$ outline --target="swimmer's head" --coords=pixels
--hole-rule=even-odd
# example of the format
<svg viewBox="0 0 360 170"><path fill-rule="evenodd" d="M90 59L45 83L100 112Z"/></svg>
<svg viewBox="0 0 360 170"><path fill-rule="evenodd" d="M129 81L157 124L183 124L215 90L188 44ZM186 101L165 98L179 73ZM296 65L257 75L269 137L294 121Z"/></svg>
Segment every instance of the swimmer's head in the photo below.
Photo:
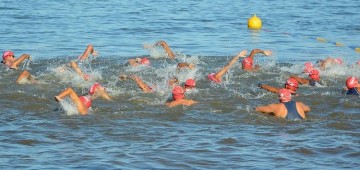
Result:
<svg viewBox="0 0 360 170"><path fill-rule="evenodd" d="M280 89L279 92L279 101L282 102L287 102L291 101L291 92L289 90L285 89Z"/></svg>
<svg viewBox="0 0 360 170"><path fill-rule="evenodd" d="M91 95L93 95L97 89L104 89L103 85L102 87L100 83L96 83L94 84L89 88L89 92L87 92Z"/></svg>
<svg viewBox="0 0 360 170"><path fill-rule="evenodd" d="M145 57L141 59L140 62L142 64L146 65L150 64L150 60L146 57Z"/></svg>
<svg viewBox="0 0 360 170"><path fill-rule="evenodd" d="M343 59L341 57L337 57L339 58L334 59L334 62L338 64L343 64Z"/></svg>
<svg viewBox="0 0 360 170"><path fill-rule="evenodd" d="M2 59L3 57L3 61L4 61L11 57L14 57L14 53L11 51L5 51L3 54Z"/></svg>
<svg viewBox="0 0 360 170"><path fill-rule="evenodd" d="M346 84L347 88L351 89L352 88L357 87L359 84L359 80L357 78L353 77L349 77L348 79L347 77Z"/></svg>
<svg viewBox="0 0 360 170"><path fill-rule="evenodd" d="M242 64L243 68L252 68L253 64L253 59L249 57L247 57L242 60Z"/></svg>
<svg viewBox="0 0 360 170"><path fill-rule="evenodd" d="M185 83L185 88L187 89L190 88L188 89L195 88L196 84L195 80L193 79L187 79Z"/></svg>
<svg viewBox="0 0 360 170"><path fill-rule="evenodd" d="M176 86L172 91L172 95L174 100L179 100L184 98L184 93L185 93L184 89L180 86Z"/></svg>
<svg viewBox="0 0 360 170"><path fill-rule="evenodd" d="M285 84L285 88L288 89L295 91L298 89L298 84L297 80L293 78L289 78L286 82Z"/></svg>
<svg viewBox="0 0 360 170"><path fill-rule="evenodd" d="M136 62L141 63L141 58L137 57L135 60Z"/></svg>
<svg viewBox="0 0 360 170"><path fill-rule="evenodd" d="M319 81L320 80L319 71L315 69L314 69L310 71L309 76L310 78L316 81Z"/></svg>
<svg viewBox="0 0 360 170"><path fill-rule="evenodd" d="M305 66L304 71L304 73L310 73L310 71L314 69L313 66L314 65L310 62L307 62L303 65Z"/></svg>

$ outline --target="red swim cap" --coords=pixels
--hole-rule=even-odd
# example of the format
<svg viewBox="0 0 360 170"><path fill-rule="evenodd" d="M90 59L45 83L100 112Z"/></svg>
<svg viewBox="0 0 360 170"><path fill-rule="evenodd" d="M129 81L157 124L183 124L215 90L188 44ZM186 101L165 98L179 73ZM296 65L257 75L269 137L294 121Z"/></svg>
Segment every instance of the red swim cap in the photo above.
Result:
<svg viewBox="0 0 360 170"><path fill-rule="evenodd" d="M141 59L140 62L141 64L145 64L146 65L150 64L150 60L147 58L145 57Z"/></svg>
<svg viewBox="0 0 360 170"><path fill-rule="evenodd" d="M185 93L183 88L180 86L176 86L172 91L172 95L174 100L179 100L184 98L184 93Z"/></svg>
<svg viewBox="0 0 360 170"><path fill-rule="evenodd" d="M334 62L338 64L342 64L343 62L342 58L338 57L339 58L334 59Z"/></svg>
<svg viewBox="0 0 360 170"><path fill-rule="evenodd" d="M247 57L242 60L242 64L243 68L252 68L253 66L253 59L249 57Z"/></svg>
<svg viewBox="0 0 360 170"><path fill-rule="evenodd" d="M280 89L279 92L279 98L280 102L287 102L291 101L291 92L289 90L282 88L284 89Z"/></svg>
<svg viewBox="0 0 360 170"><path fill-rule="evenodd" d="M5 61L8 57L13 56L14 56L14 53L11 51L5 51L3 54L2 59L3 57L3 61Z"/></svg>
<svg viewBox="0 0 360 170"><path fill-rule="evenodd" d="M354 77L350 77L346 80L346 84L347 88L351 89L352 88L356 87L359 83L358 81L360 81L356 78Z"/></svg>
<svg viewBox="0 0 360 170"><path fill-rule="evenodd" d="M298 84L297 80L293 78L289 78L286 82L285 84L293 87L298 88Z"/></svg>
<svg viewBox="0 0 360 170"><path fill-rule="evenodd" d="M91 107L92 102L90 98L90 97L85 96L81 96L80 98L79 96L80 101L84 104L84 106L88 108Z"/></svg>
<svg viewBox="0 0 360 170"><path fill-rule="evenodd" d="M316 81L319 81L320 80L319 71L315 69L314 69L310 71L309 76L310 78Z"/></svg>
<svg viewBox="0 0 360 170"><path fill-rule="evenodd" d="M195 87L196 83L195 84L195 80L191 79L187 79L185 83L185 87L190 87L191 88Z"/></svg>
<svg viewBox="0 0 360 170"><path fill-rule="evenodd" d="M89 92L87 92L91 95L94 94L95 91L97 87L102 87L100 83L96 83L94 84L89 88Z"/></svg>

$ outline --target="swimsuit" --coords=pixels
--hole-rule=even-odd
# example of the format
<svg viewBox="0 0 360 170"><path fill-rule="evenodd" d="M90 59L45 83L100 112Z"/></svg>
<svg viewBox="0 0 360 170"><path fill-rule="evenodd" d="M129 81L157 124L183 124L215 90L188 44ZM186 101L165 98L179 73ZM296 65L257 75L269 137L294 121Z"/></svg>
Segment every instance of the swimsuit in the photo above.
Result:
<svg viewBox="0 0 360 170"><path fill-rule="evenodd" d="M359 90L358 92L357 88L352 88L346 91L346 95L360 95Z"/></svg>
<svg viewBox="0 0 360 170"><path fill-rule="evenodd" d="M285 118L290 120L303 119L298 112L296 108L296 102L294 101L288 101L290 102L285 102L283 103L285 106L287 110L287 114Z"/></svg>

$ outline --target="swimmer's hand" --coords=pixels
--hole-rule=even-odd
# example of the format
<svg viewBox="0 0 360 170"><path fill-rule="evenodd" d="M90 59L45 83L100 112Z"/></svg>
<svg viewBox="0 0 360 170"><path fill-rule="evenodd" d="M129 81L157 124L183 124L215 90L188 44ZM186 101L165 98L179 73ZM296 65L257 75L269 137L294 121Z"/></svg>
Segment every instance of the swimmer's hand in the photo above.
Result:
<svg viewBox="0 0 360 170"><path fill-rule="evenodd" d="M59 96L55 96L55 100L58 102L62 101L63 99L62 100Z"/></svg>
<svg viewBox="0 0 360 170"><path fill-rule="evenodd" d="M119 79L123 81L125 81L127 79L127 75L119 75Z"/></svg>
<svg viewBox="0 0 360 170"><path fill-rule="evenodd" d="M97 56L98 54L98 52L94 50L92 53L93 56Z"/></svg>
<svg viewBox="0 0 360 170"><path fill-rule="evenodd" d="M246 57L247 53L247 50L243 50L237 54L237 57Z"/></svg>
<svg viewBox="0 0 360 170"><path fill-rule="evenodd" d="M263 84L264 83L259 83L258 86L260 88L262 88Z"/></svg>
<svg viewBox="0 0 360 170"><path fill-rule="evenodd" d="M263 54L266 56L268 56L272 55L272 51L268 50L263 50Z"/></svg>

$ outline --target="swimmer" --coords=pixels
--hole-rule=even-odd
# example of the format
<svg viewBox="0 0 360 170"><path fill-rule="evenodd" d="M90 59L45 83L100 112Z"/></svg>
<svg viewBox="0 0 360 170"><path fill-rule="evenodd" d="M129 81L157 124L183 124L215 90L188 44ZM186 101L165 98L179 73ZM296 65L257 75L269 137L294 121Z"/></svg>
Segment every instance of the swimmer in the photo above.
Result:
<svg viewBox="0 0 360 170"><path fill-rule="evenodd" d="M150 64L150 60L146 57L142 58L139 57L134 59L129 59L128 62L131 66L137 66L144 65L148 65Z"/></svg>
<svg viewBox="0 0 360 170"><path fill-rule="evenodd" d="M284 88L290 91L292 95L296 95L296 92L298 88L298 84L297 80L293 78L290 78L285 82L284 87ZM266 90L273 93L279 93L280 88L275 87L268 85L260 83L257 85L262 89Z"/></svg>
<svg viewBox="0 0 360 170"><path fill-rule="evenodd" d="M24 70L18 77L16 81L17 84L33 84L37 83L37 79L36 81L27 70Z"/></svg>
<svg viewBox="0 0 360 170"><path fill-rule="evenodd" d="M199 102L196 101L183 98L186 96L184 95L185 91L184 88L180 86L177 86L173 88L172 93L173 101L166 103L166 106L170 107L174 107L179 105L190 106Z"/></svg>
<svg viewBox="0 0 360 170"><path fill-rule="evenodd" d="M329 57L324 60L319 60L316 62L319 66L321 70L325 70L325 69L330 67L334 65L342 65L343 63L343 61L341 57L335 58Z"/></svg>
<svg viewBox="0 0 360 170"><path fill-rule="evenodd" d="M346 87L343 89L347 90L345 92L346 95L360 95L360 86L358 78L353 77L349 77L348 79L347 77L346 83Z"/></svg>
<svg viewBox="0 0 360 170"><path fill-rule="evenodd" d="M13 69L18 69L18 65L22 63L25 59L30 59L30 56L27 54L22 54L17 60L15 57L13 52L11 51L5 51L3 54L2 59L3 57L2 63L6 65L8 68Z"/></svg>
<svg viewBox="0 0 360 170"><path fill-rule="evenodd" d="M254 66L253 61L255 54L256 54L260 53L266 55L264 56L268 56L272 55L272 51L268 50L254 49L253 49L248 57L244 58L242 62L242 69L248 71L255 71L259 69L260 67L261 66L257 65Z"/></svg>
<svg viewBox="0 0 360 170"><path fill-rule="evenodd" d="M291 75L290 78L296 79L299 84L303 85L318 86L323 84L321 83L320 82L320 78L319 71L315 69L314 69L312 70L311 70L309 74L309 78L305 79L307 78L302 78L298 76L294 75Z"/></svg>
<svg viewBox="0 0 360 170"><path fill-rule="evenodd" d="M256 107L256 111L268 114L271 114L277 117L285 118L289 120L304 119L306 118L306 113L310 111L310 108L306 105L301 102L291 101L291 93L289 90L285 89L280 89L279 92L279 102L281 103L275 103L263 106L260 106Z"/></svg>
<svg viewBox="0 0 360 170"><path fill-rule="evenodd" d="M178 62L177 69L178 70L179 70L183 68L193 69L195 66L195 65L190 63L184 62L180 62L179 64Z"/></svg>
<svg viewBox="0 0 360 170"><path fill-rule="evenodd" d="M138 86L143 92L148 93L154 92L153 88L146 84L139 76L133 75L129 77L131 79L135 81ZM123 80L127 80L128 76L126 75L121 75L120 74L119 79L125 81Z"/></svg>
<svg viewBox="0 0 360 170"><path fill-rule="evenodd" d="M148 46L144 45L144 48L152 48L158 46L162 46L164 50L167 54L167 56L171 59L175 59L175 55L168 44L163 40L161 40L157 42L153 45Z"/></svg>
<svg viewBox="0 0 360 170"><path fill-rule="evenodd" d="M311 70L315 69L314 68L314 65L310 62L306 62L304 65L305 67L303 71L303 73L309 74Z"/></svg>
<svg viewBox="0 0 360 170"><path fill-rule="evenodd" d="M89 44L83 53L83 54L78 57L78 59L82 61L87 59L89 56L89 54L92 54L93 56L97 56L97 51L95 51L93 45Z"/></svg>
<svg viewBox="0 0 360 170"><path fill-rule="evenodd" d="M61 92L59 95L55 96L56 101L60 102L64 97L69 96L76 105L78 110L81 115L86 115L88 114L88 110L91 106L92 105L92 101L100 97L101 97L109 101L111 100L111 98L105 90L105 88L99 83L94 83L89 89L89 91L87 95L79 97L72 88L68 88Z"/></svg>
<svg viewBox="0 0 360 170"><path fill-rule="evenodd" d="M196 83L195 80L190 78L191 79L187 79L185 82L184 87L185 91L189 91L195 88L196 87Z"/></svg>
<svg viewBox="0 0 360 170"><path fill-rule="evenodd" d="M209 80L214 81L216 83L221 83L222 81L222 76L235 64L240 57L246 57L247 52L248 51L244 50L240 52L230 60L230 62L226 65L219 71L216 73L212 73L208 75Z"/></svg>

